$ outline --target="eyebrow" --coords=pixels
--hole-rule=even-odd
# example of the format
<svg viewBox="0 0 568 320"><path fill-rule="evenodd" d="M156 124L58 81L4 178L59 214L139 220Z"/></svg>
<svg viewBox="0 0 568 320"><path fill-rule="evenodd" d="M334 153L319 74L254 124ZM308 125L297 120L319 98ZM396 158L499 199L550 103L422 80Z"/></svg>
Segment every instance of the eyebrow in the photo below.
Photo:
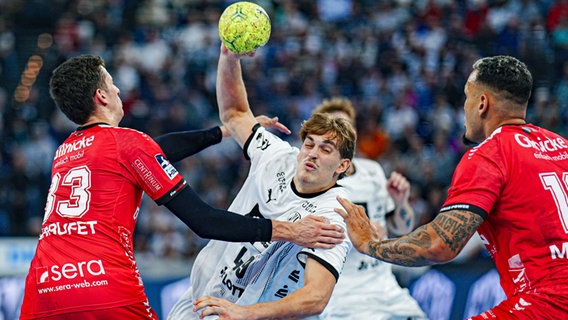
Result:
<svg viewBox="0 0 568 320"><path fill-rule="evenodd" d="M336 149L338 149L337 145L334 141L329 139L326 139L322 141L322 143L333 146ZM315 144L315 140L308 134L305 140L309 140Z"/></svg>

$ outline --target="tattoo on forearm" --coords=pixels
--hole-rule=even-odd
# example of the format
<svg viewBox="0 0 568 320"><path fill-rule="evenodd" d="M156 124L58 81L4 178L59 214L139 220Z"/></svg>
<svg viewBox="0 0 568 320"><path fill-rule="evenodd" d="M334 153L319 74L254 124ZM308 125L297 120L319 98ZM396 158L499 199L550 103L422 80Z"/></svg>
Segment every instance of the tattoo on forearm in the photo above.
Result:
<svg viewBox="0 0 568 320"><path fill-rule="evenodd" d="M404 206L402 206L397 213L393 214L387 221L389 229L389 234L392 235L398 236L411 232L414 224L414 215L410 214Z"/></svg>
<svg viewBox="0 0 568 320"><path fill-rule="evenodd" d="M372 242L369 247L370 255L376 258L386 261L407 266L419 266L424 265L427 260L421 256L420 252L431 248L432 244L431 238L427 232L425 232L425 227L421 226L413 232L404 237L385 241L378 243Z"/></svg>
<svg viewBox="0 0 568 320"><path fill-rule="evenodd" d="M464 211L459 211L455 210L450 212L441 213L430 223L419 228L407 235L399 238L378 242L369 241L369 255L381 260L407 266L418 266L429 265L435 263L443 258L438 256L433 250L439 251L438 246L440 240L434 241L433 237L438 236L447 247L451 250L454 255L458 253L465 244L465 243L477 229L483 220L480 216Z"/></svg>

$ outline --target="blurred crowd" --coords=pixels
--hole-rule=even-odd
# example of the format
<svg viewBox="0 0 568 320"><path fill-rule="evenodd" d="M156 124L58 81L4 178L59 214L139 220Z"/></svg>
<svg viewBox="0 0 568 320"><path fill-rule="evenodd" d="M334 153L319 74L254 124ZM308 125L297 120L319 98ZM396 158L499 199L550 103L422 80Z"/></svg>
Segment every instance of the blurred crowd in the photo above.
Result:
<svg viewBox="0 0 568 320"><path fill-rule="evenodd" d="M568 0L316 0L255 0L266 9L272 20L272 37L253 59L244 59L243 66L250 104L255 113L276 116L294 132L282 137L298 144L298 128L322 99L334 96L345 96L352 100L358 111L358 155L378 160L389 174L393 169L407 176L412 184L411 202L419 216L420 224L428 222L436 215L443 200L455 166L465 149L461 141L463 130L463 87L472 64L479 57L498 54L513 55L526 62L534 77L535 86L529 109L529 121L566 135L568 116ZM223 9L233 1L191 0L0 0L0 216L0 236L37 236L43 217L43 209L50 182L51 161L56 148L76 126L62 116L49 97L48 84L51 70L66 59L79 54L101 55L121 92L125 113L121 125L141 130L153 136L173 131L205 128L219 124L215 93L215 76L220 43L217 31L217 21ZM248 165L237 145L230 139L176 165L191 185L210 205L227 208L247 173ZM144 199L134 240L139 252L155 257L184 258L193 256L207 240L197 237L164 208ZM30 56L41 66L32 85L21 86Z"/></svg>

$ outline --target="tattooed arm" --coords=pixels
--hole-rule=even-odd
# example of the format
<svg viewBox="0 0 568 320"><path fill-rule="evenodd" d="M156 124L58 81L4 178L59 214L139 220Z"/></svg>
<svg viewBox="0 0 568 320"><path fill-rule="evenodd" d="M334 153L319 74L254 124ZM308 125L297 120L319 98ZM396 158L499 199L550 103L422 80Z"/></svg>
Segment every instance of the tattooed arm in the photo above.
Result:
<svg viewBox="0 0 568 320"><path fill-rule="evenodd" d="M409 234L398 238L382 241L373 241L371 235L371 225L362 207L354 204L348 200L337 197L345 210L337 208L336 212L343 216L346 222L349 236L355 248L360 252L383 261L406 266L422 266L448 262L454 258L463 248L467 242L484 220L481 216L469 211L453 210L441 213L431 222L418 228Z"/></svg>

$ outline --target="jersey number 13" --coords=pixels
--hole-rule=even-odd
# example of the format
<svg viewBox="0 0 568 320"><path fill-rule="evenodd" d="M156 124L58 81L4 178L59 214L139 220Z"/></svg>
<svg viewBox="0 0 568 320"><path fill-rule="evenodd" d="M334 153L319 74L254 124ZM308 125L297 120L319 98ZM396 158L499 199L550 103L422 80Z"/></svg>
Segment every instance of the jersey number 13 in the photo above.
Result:
<svg viewBox="0 0 568 320"><path fill-rule="evenodd" d="M61 173L56 173L52 178L45 208L44 222L46 221L54 209L60 216L70 218L78 218L84 215L89 209L89 205L91 198L91 194L89 190L91 186L91 172L87 166L79 166L68 171L62 179ZM56 191L62 186L71 188L69 194L57 200Z"/></svg>

